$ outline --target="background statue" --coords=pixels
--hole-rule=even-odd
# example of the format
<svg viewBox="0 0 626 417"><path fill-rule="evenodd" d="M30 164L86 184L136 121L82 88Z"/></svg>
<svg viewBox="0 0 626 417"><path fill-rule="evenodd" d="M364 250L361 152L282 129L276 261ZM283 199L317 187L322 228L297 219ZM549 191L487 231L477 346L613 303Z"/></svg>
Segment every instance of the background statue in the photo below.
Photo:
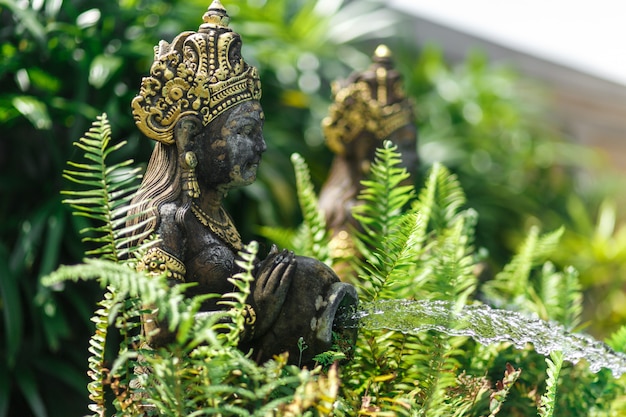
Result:
<svg viewBox="0 0 626 417"><path fill-rule="evenodd" d="M260 102L261 88L257 70L242 59L240 36L228 28L229 18L223 6L215 0L205 14L198 32L182 32L170 44L162 40L155 50L155 59L148 77L143 78L140 92L131 104L137 126L147 137L157 141L140 189L135 198L135 212L155 217L152 227L161 241L145 255L140 267L154 274L166 273L172 286L185 281L198 284L189 290L189 295L232 292L234 287L226 279L239 271L235 261L242 244L240 236L222 202L230 189L247 185L255 181L258 167L266 147L262 131L264 118ZM337 309L357 303L354 287L341 283L330 268L315 259L296 256L291 251L273 249L255 268L247 320L248 327L242 338L242 348L253 348L255 360L262 361L288 350L291 363L297 363L302 352L302 364L308 364L313 356L331 347L331 335ZM163 323L159 323L155 315L146 315L142 323L152 346L165 345L171 336ZM215 301L208 300L201 310L208 312L219 309ZM298 341L301 337L309 349L299 353ZM355 330L346 330L354 337Z"/></svg>
<svg viewBox="0 0 626 417"><path fill-rule="evenodd" d="M327 145L335 154L328 178L320 191L319 202L320 209L325 213L327 224L332 232L331 250L334 257L347 259L354 255L354 249L350 235L350 229L357 226L352 216L352 207L358 203L357 197L362 187L361 182L368 174L375 155L375 149L381 147L384 140L389 139L397 146L402 155L402 165L412 174L418 169L417 138L417 129L415 124L414 105L404 92L400 73L394 69L390 50L384 45L379 45L375 51L372 64L367 70L352 75L342 82L335 82L332 87L334 100L329 109L329 115L322 121L322 125ZM335 267L341 276L341 262Z"/></svg>

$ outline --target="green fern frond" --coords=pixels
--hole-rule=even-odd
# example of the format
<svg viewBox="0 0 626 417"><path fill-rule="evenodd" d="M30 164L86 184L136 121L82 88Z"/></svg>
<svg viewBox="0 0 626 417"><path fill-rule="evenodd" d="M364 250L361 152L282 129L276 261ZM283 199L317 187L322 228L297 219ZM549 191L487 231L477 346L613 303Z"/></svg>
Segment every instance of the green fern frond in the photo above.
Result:
<svg viewBox="0 0 626 417"><path fill-rule="evenodd" d="M88 350L91 355L88 359L88 365L89 369L88 374L92 381L87 386L89 393L89 398L92 402L88 407L93 413L93 417L104 417L106 408L105 403L105 386L107 382L108 376L105 372L105 350L109 324L109 318L116 302L112 287L104 295L104 297L98 304L99 307L91 319L95 324L95 331L89 341L89 346Z"/></svg>
<svg viewBox="0 0 626 417"><path fill-rule="evenodd" d="M241 415L246 416L289 415L318 415L310 413L316 409L328 409L334 401L337 392L329 392L329 388L338 385L337 377L332 378L329 371L330 386L326 383L326 379L319 375L319 370L307 371L286 364L286 357L279 356L260 367L238 349L229 349L224 346L213 345L211 346L199 346L190 353L157 351L147 352L145 362L152 371L145 380L145 405L153 407L156 415L173 416Z"/></svg>
<svg viewBox="0 0 626 417"><path fill-rule="evenodd" d="M66 190L61 193L69 197L62 201L74 209L74 214L94 220L98 224L81 230L83 241L97 244L96 248L87 251L86 255L99 257L116 261L123 259L133 249L132 243L148 236L151 231L147 231L141 236L130 237L132 230L141 227L146 223L129 227L124 226L132 218L128 213L131 208L129 204L135 191L139 188L140 168L132 168L133 160L128 160L108 166L108 159L127 143L122 142L110 147L111 130L106 114L100 115L81 139L74 144L84 152L85 163L68 162L69 169L64 170L63 176L73 183L82 186L84 190Z"/></svg>
<svg viewBox="0 0 626 417"><path fill-rule="evenodd" d="M523 305L528 298L529 281L532 269L542 263L557 247L564 230L562 227L552 232L539 236L539 228L533 227L515 256L493 280L486 283L483 288L485 293L491 300L497 304L501 304L511 299L515 303Z"/></svg>
<svg viewBox="0 0 626 417"><path fill-rule="evenodd" d="M170 290L165 281L156 277L147 277L144 273L136 271L124 264L119 263L107 260L93 259L86 259L84 264L70 265L63 265L48 275L42 278L42 284L46 286L51 286L68 280L75 281L84 281L97 280L102 286L114 285L118 291L127 293L133 297L141 296L148 302L154 302L159 296L161 291L168 291Z"/></svg>
<svg viewBox="0 0 626 417"><path fill-rule="evenodd" d="M226 346L236 347L239 343L240 335L245 331L246 309L246 301L251 291L251 284L254 280L252 273L255 266L254 264L258 250L258 242L252 241L239 252L240 259L236 261L237 265L243 270L227 280L233 284L235 291L223 294L218 304L224 305L230 308L229 315L231 319L224 323L224 327L227 331L224 335L227 341Z"/></svg>
<svg viewBox="0 0 626 417"><path fill-rule="evenodd" d="M362 281L361 300L368 301L386 299L431 297L455 300L462 305L475 289L476 279L472 272L474 265L473 246L476 212L459 210L465 203L465 197L455 177L441 166L435 167L429 177L426 188L421 194L421 201L414 203L409 211L403 211L414 195L412 187L404 187L399 184L406 178L401 168L394 168L398 160L393 148L389 146L379 152L379 156L372 169L372 176L364 185L364 204L355 209L355 217L362 223L364 234L358 235L360 246L367 248L363 253L366 260L359 275ZM393 411L398 415L409 414L406 407L424 415L452 415L448 392L456 383L458 362L454 357L461 354L457 347L458 339L428 335L417 337L389 331L382 334L361 332L355 351L360 363L350 370L359 374L359 379L370 381L358 391L365 389L368 395L378 398L394 398L393 404L384 406L384 410ZM429 237L427 233L429 222L436 231ZM420 387L415 391L415 381L420 381ZM413 399L401 399L402 393ZM398 192L391 196L390 188Z"/></svg>
<svg viewBox="0 0 626 417"><path fill-rule="evenodd" d="M355 232L355 245L363 257L355 260L354 268L362 280L363 288L370 300L377 299L384 288L393 285L394 280L391 274L405 263L408 257L415 259L414 255L422 247L414 244L417 240L416 235L421 229L419 217L413 214L403 215L402 211L414 194L413 186L401 186L402 182L410 177L405 168L400 168L401 157L396 146L385 140L383 148L377 149L375 161L372 165L369 178L362 183L364 187L357 198L364 203L353 207L353 216L360 224L362 232Z"/></svg>
<svg viewBox="0 0 626 417"><path fill-rule="evenodd" d="M475 227L477 222L477 213L473 210L460 210L465 203L465 196L455 176L440 164L435 164L430 173L418 200L413 203L410 213L419 213L420 222L413 231L410 246L420 249L426 255L420 256L418 250L414 250L413 259L407 259L414 266L409 272L410 280L405 279L404 284L412 291L395 294L405 298L428 298L456 300L459 305L463 305L476 286L476 280L473 270L475 265L474 244ZM429 223L433 229L428 240ZM385 248L386 253L391 251L395 248Z"/></svg>
<svg viewBox="0 0 626 417"><path fill-rule="evenodd" d="M456 176L450 173L448 169L439 163L435 163L431 169L426 182L425 186L420 193L418 199L413 205L413 210L420 212L424 218L425 226L436 232L439 232L447 228L451 227L462 206L466 203L466 197Z"/></svg>
<svg viewBox="0 0 626 417"><path fill-rule="evenodd" d="M546 262L543 266L539 277L538 290L534 301L538 311L536 311L541 318L545 320L557 320L557 317L562 316L564 306L561 305L560 292L562 288L560 284L563 278L561 273L557 272L555 266L550 262ZM535 295L533 290L531 296Z"/></svg>
<svg viewBox="0 0 626 417"><path fill-rule="evenodd" d="M572 267L568 267L562 272L557 271L554 265L550 262L546 262L543 266L539 279L539 287L534 302L535 311L542 319L556 321L562 324L568 329L572 329L579 325L581 320L583 299L582 294L582 289L578 277L578 272ZM534 295L534 291L530 293L531 297Z"/></svg>
<svg viewBox="0 0 626 417"><path fill-rule="evenodd" d="M550 358L545 359L548 367L547 370L546 391L541 398L538 413L540 417L552 417L554 412L556 401L556 394L559 376L563 361L563 357L562 352L555 351L550 353Z"/></svg>
<svg viewBox="0 0 626 417"><path fill-rule="evenodd" d="M421 370L423 373L419 378L419 394L422 399L421 403L417 408L417 415L430 416L444 416L453 414L454 410L450 410L450 405L447 400L450 389L456 385L457 377L458 361L453 357L458 353L450 343L451 338L434 334L429 336L428 347L422 360Z"/></svg>
<svg viewBox="0 0 626 417"><path fill-rule="evenodd" d="M563 307L563 317L556 319L559 321L569 329L573 329L580 325L582 320L583 304L583 298L582 287L579 278L579 273L574 267L569 266L564 269L560 295L560 300L559 304Z"/></svg>
<svg viewBox="0 0 626 417"><path fill-rule="evenodd" d="M118 302L118 311L112 311L111 316L115 316L115 327L119 333L118 353L110 369L111 379L122 386L131 386L132 381L135 377L135 369L138 364L138 360L139 356L138 351L144 343L144 338L141 331L142 323L141 318L142 314L145 310L142 305L140 299L136 297L126 297ZM126 400L125 393L116 396L114 404L118 409L123 408Z"/></svg>
<svg viewBox="0 0 626 417"><path fill-rule="evenodd" d="M350 389L351 394L360 397L377 398L394 397L400 394L399 390L396 388L400 361L402 360L403 347L408 336L398 332L374 332L365 330L360 332L355 349L355 360L347 364L347 368L343 372L344 384L354 384Z"/></svg>
<svg viewBox="0 0 626 417"><path fill-rule="evenodd" d="M396 146L389 141L385 141L382 148L377 149L374 163L372 164L369 178L362 182L363 188L357 199L364 201L365 204L354 206L353 215L359 222L365 232L357 236L363 241L366 246L376 247L380 241L388 236L398 223L404 208L414 195L414 188L410 185L399 185L411 176L405 169L400 167L401 157Z"/></svg>
<svg viewBox="0 0 626 417"><path fill-rule="evenodd" d="M401 287L407 288L407 280L410 276L421 251L421 247L415 244L421 229L421 220L419 215L415 213L409 213L399 219L394 231L382 240L368 258L368 265L363 265L363 271L360 275L362 281L360 288L366 301L373 301L396 296L395 292Z"/></svg>
<svg viewBox="0 0 626 417"><path fill-rule="evenodd" d="M300 154L294 153L291 158L295 173L298 199L303 215L303 224L297 236L301 243L300 247L302 251L301 255L313 257L327 264L331 263L330 253L329 248L330 236L327 230L325 218L318 208L318 200L310 176L310 172L308 166Z"/></svg>
<svg viewBox="0 0 626 417"><path fill-rule="evenodd" d="M149 276L142 272L137 271L124 264L106 260L94 259L86 259L85 263L68 266L62 266L47 276L42 278L43 285L51 286L64 281L95 280L104 286L113 286L117 292L126 294L131 298L139 297L144 305L158 305L160 317L168 317L170 330L178 332L177 338L184 338L193 323L193 314L198 311L205 298L220 297L215 294L208 294L190 299L183 294L192 284L180 284L170 288L164 276Z"/></svg>
<svg viewBox="0 0 626 417"><path fill-rule="evenodd" d="M607 339L606 342L611 348L617 351L626 353L626 325L623 325Z"/></svg>
<svg viewBox="0 0 626 417"><path fill-rule="evenodd" d="M465 305L467 300L475 290L477 283L477 278L473 272L475 267L475 259L473 255L473 234L469 234L466 230L476 224L475 212L468 211L463 214L455 214L456 220L447 228L440 231L429 248L429 257L424 263L424 267L428 274L420 274L421 279L414 282L415 288L420 290L420 294L415 294L415 298L427 298L454 301L459 308Z"/></svg>

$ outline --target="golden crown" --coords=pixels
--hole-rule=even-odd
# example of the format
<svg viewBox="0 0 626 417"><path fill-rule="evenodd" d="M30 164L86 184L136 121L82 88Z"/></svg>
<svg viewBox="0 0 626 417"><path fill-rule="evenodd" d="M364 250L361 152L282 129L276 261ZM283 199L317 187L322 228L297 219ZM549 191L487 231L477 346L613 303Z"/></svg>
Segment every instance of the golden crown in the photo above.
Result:
<svg viewBox="0 0 626 417"><path fill-rule="evenodd" d="M330 149L337 154L345 155L347 146L362 134L366 132L370 133L378 140L387 139L393 132L402 127L414 123L414 107L411 101L407 98L403 89L400 74L393 69L390 50L384 45L379 45L374 53L373 62L369 69L361 73L357 73L341 84L335 82L332 87L334 100L329 109L329 115L321 122L327 143Z"/></svg>
<svg viewBox="0 0 626 417"><path fill-rule="evenodd" d="M148 137L168 145L174 143L174 128L178 120L187 115L194 115L200 118L205 127L220 114L241 102L261 99L261 87L257 69L244 61L241 55L241 40L240 35L228 28L229 17L219 0L214 0L203 17L203 22L200 26L198 32L188 31L180 34L170 43L162 40L155 49L155 57L148 77L143 78L139 94L132 100L132 110L136 125Z"/></svg>

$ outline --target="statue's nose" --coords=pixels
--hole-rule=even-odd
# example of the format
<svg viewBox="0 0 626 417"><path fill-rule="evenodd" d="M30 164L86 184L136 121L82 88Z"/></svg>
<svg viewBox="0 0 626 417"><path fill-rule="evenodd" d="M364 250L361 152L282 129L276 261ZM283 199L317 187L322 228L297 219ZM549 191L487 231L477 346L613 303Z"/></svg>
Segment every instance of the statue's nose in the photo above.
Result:
<svg viewBox="0 0 626 417"><path fill-rule="evenodd" d="M262 153L263 153L267 150L267 146L263 136L261 136L259 142L258 140L256 145L257 149L257 152Z"/></svg>

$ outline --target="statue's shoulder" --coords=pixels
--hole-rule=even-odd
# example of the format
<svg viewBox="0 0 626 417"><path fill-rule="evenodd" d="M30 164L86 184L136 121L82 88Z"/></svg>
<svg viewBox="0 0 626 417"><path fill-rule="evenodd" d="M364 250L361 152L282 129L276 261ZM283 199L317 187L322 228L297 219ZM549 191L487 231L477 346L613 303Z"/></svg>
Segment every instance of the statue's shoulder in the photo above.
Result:
<svg viewBox="0 0 626 417"><path fill-rule="evenodd" d="M161 224L168 224L175 223L176 214L181 206L179 202L175 201L176 202L170 202L162 204L159 208L159 215Z"/></svg>
<svg viewBox="0 0 626 417"><path fill-rule="evenodd" d="M162 243L161 246L163 246L167 251L176 256L182 256L182 254L186 238L184 228L182 224L176 220L177 214L181 207L179 203L175 202L170 202L162 205L159 209L159 224L157 228L157 232Z"/></svg>

